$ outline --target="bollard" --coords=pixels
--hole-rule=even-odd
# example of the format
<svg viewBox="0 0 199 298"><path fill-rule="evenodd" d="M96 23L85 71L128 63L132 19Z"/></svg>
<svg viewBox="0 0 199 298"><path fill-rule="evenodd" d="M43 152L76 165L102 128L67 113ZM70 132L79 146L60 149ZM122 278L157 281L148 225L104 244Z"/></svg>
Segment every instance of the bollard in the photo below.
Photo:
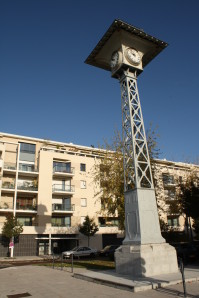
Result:
<svg viewBox="0 0 199 298"><path fill-rule="evenodd" d="M61 270L63 270L63 252L61 255Z"/></svg>
<svg viewBox="0 0 199 298"><path fill-rule="evenodd" d="M185 281L184 268L184 264L182 258L178 258L179 265L181 274L182 274L183 287L184 291L184 297L187 297L186 285Z"/></svg>
<svg viewBox="0 0 199 298"><path fill-rule="evenodd" d="M71 273L73 273L73 254L71 254L72 259L71 260Z"/></svg>
<svg viewBox="0 0 199 298"><path fill-rule="evenodd" d="M53 253L53 270L54 268L54 251Z"/></svg>

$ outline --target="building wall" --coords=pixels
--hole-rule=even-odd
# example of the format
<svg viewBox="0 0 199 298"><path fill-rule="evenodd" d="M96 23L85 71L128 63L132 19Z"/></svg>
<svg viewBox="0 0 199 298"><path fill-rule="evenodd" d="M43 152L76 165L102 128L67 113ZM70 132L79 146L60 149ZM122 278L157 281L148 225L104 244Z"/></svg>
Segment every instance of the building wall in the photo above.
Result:
<svg viewBox="0 0 199 298"><path fill-rule="evenodd" d="M28 220L19 239L25 245L21 246L18 242L15 246L15 255L37 254L44 249L46 251L50 236L54 237L62 235L74 235L78 240L78 245L87 245L87 238L78 233L78 227L87 215L95 220L98 225L98 218L100 215L101 203L96 194L99 191L93 181L93 174L94 166L102 155L102 150L69 144L60 143L15 135L1 134L0 141L0 169L1 177L0 181L4 183L4 187L0 187L0 233L7 214L12 213L19 217L24 221ZM100 227L96 235L90 239L90 246L101 249L103 244L102 239L102 234L118 233L118 229L115 225L114 227ZM71 167L71 173L53 173L53 162L70 163ZM66 211L53 209L53 203L60 206L63 197L71 199L72 209ZM52 226L52 217L70 217L71 225ZM22 147L21 143L35 145L35 155L31 153L23 151L18 154ZM54 192L54 185L58 185L59 189L63 187L71 190L66 192ZM75 240L62 240L62 247L70 247L70 243L75 243ZM36 202L35 208L32 207L27 210L27 206L21 205L26 201L25 205L30 201L30 205ZM0 247L0 255L5 255L6 250L3 243ZM32 248L25 248L31 240L33 244ZM26 185L31 186L31 189L23 189ZM80 168L81 164L85 165L85 170ZM39 242L45 245L39 248ZM82 201L87 203L82 206ZM37 235L43 235L43 239ZM15 187L10 189L11 184ZM35 250L35 240L37 248ZM20 246L21 252L18 251ZM6 180L6 188L4 182ZM21 189L18 189L20 184ZM18 198L20 198L20 204Z"/></svg>
<svg viewBox="0 0 199 298"><path fill-rule="evenodd" d="M12 213L24 222L24 230L15 246L15 255L34 255L48 251L49 237L55 237L62 238L67 234L67 239L58 239L59 249L71 248L75 243L79 245L87 245L87 238L78 233L78 227L87 215L95 220L96 224L99 224L98 218L104 215L100 213L101 207L100 199L96 195L99 189L93 181L94 164L98 163L103 154L103 150L93 148L26 137L0 133L0 233L7 214ZM187 164L171 162L164 160L156 160L152 163L157 201L163 210L160 215L168 223L177 224L175 228L181 231L184 231L184 217L175 214L171 215L167 213L167 201L175 199L174 193L176 189L179 179L185 179L193 169L199 171L199 167ZM95 236L90 238L90 246L100 249L110 241L120 242L122 235L117 226L99 226L99 230ZM57 171L53 164L56 163L70 164L70 171ZM5 247L5 241L1 237L0 252L0 256L6 255L7 251L7 247ZM63 210L59 208L64 208L62 198L67 198L71 203L71 209ZM30 144L30 153L28 148L18 154L22 147L21 143ZM173 177L172 183L165 183L163 175ZM62 225L56 226L51 225L54 219L54 224L63 219ZM31 151L32 145L35 145L35 152ZM178 218L177 222L173 219ZM82 168L79 166L83 164Z"/></svg>

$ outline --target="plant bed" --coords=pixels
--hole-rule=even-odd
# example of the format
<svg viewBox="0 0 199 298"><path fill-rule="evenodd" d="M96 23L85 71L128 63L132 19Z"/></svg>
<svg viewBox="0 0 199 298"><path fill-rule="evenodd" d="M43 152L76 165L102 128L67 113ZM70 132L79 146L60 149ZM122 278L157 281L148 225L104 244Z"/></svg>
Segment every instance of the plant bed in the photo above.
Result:
<svg viewBox="0 0 199 298"><path fill-rule="evenodd" d="M115 268L115 264L113 261L105 260L74 260L73 263L73 267L76 268L82 268L94 270L108 270L113 269ZM63 267L71 267L72 265L72 264L71 260L64 260L63 263ZM52 267L53 263L51 262L46 262L48 263L36 264L34 265L48 266ZM54 262L54 267L60 267L62 266L61 262L58 261L59 262L55 261L57 262Z"/></svg>

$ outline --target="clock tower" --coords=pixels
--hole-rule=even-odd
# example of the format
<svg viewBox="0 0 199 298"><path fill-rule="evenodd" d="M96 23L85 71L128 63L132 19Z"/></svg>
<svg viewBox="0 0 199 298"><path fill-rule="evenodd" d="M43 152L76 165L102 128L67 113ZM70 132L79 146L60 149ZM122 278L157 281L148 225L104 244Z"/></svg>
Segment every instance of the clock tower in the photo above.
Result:
<svg viewBox="0 0 199 298"><path fill-rule="evenodd" d="M124 171L125 182L124 185L125 209L125 238L122 245L115 253L116 271L121 274L130 274L133 276L151 276L159 274L173 273L178 271L176 252L174 248L165 242L161 235L151 168L142 113L137 84L137 78L142 72L145 66L160 53L163 49L167 47L167 43L147 34L142 30L126 23L120 20L115 20L86 60L85 63L110 71L112 76L120 81L122 105L122 125L123 137Z"/></svg>

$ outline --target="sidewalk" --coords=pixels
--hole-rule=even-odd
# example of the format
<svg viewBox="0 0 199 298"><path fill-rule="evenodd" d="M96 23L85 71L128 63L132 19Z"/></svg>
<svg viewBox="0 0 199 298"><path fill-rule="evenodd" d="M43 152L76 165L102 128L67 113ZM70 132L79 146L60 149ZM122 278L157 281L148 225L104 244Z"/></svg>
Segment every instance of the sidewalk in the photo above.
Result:
<svg viewBox="0 0 199 298"><path fill-rule="evenodd" d="M87 285L85 291L89 292L91 296L86 296L89 297L107 297L98 292L94 294L96 287L101 286L105 292L114 293L116 290L121 291L119 296L111 295L109 297L119 298L128 296L130 292L134 292L133 297L137 297L138 293L144 297L162 297L162 293L167 292L170 287L174 287L175 290L180 289L180 294L183 294L182 276L180 272L173 274L154 276L151 278L133 278L130 276L124 276L116 274L115 270L97 271L88 270L81 268L74 268L74 272L71 274L71 268L57 269L50 267L25 265L27 266L14 266L14 262L42 261L46 259L47 256L43 257L38 257L17 257L12 259L8 258L0 258L0 269L1 291L0 297L8 297L10 292L27 293L32 292L32 296L37 297L65 297L65 291L69 292L69 289L65 286L71 287L71 282L76 287ZM197 296L191 296L193 297L199 297L199 266L192 265L185 268L185 275L186 283L189 288L191 284ZM72 297L79 297L79 292L70 290ZM161 293L161 296L154 296L156 292ZM44 295L44 289L48 292L47 296ZM25 292L21 292L25 284ZM81 298L86 297L81 292ZM167 297L174 297L169 294ZM120 296L122 292L124 296Z"/></svg>
<svg viewBox="0 0 199 298"><path fill-rule="evenodd" d="M78 298L126 298L130 297L135 298L168 298L183 297L183 289L182 284L166 287L168 288L160 288L152 290L146 290L142 292L136 293L104 285L101 283L95 283L75 278L69 271L63 270L63 271L43 266L32 266L28 265L26 266L21 266L5 268L0 270L1 289L0 294L0 298L15 297L28 297L30 296L34 298L71 298L69 297ZM199 297L199 282L195 282L193 283L187 283L187 291L189 295L186 297ZM77 270L75 269L75 274L84 274L89 272L90 275L95 275L97 272ZM107 277L107 272L102 274L106 274Z"/></svg>
<svg viewBox="0 0 199 298"><path fill-rule="evenodd" d="M18 256L16 257L11 258L7 257L0 257L0 262L12 262L21 261L19 262L26 261L31 261L42 260L47 259L47 256L42 257L36 256Z"/></svg>

